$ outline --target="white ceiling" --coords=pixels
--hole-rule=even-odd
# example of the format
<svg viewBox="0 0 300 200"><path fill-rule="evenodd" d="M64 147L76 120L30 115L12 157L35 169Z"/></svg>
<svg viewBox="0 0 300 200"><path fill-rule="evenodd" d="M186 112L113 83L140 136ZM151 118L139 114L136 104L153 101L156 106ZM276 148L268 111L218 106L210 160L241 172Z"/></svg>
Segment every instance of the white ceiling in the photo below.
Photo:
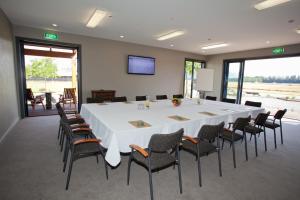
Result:
<svg viewBox="0 0 300 200"><path fill-rule="evenodd" d="M295 32L296 28L300 28L300 0L295 0L266 10L260 11L255 10L253 5L262 0L20 0L0 0L0 7L14 24L46 29L53 28L51 24L55 23L59 25L57 31L96 37L129 42L208 55L213 54L230 52L291 44L300 43L300 35ZM113 17L106 17L104 21L99 26L94 29L90 29L85 26L95 9L100 9L109 12ZM184 30L186 34L177 38L164 41L156 41L157 37L173 30ZM200 47L213 43L219 43L224 42L231 44L223 48L207 50L203 52ZM288 23L289 20L294 20L294 23ZM125 35L123 39L118 36ZM270 40L270 45L265 42ZM174 43L174 47L169 46Z"/></svg>

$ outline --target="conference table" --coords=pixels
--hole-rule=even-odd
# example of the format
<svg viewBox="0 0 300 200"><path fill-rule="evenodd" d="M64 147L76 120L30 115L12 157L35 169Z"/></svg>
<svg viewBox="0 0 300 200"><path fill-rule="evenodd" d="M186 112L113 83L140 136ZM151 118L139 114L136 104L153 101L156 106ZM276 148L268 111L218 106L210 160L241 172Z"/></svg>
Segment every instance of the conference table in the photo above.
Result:
<svg viewBox="0 0 300 200"><path fill-rule="evenodd" d="M113 166L117 166L121 161L121 153L127 153L131 151L129 144L135 144L146 148L152 135L157 133L166 134L174 132L183 127L185 135L196 137L200 129L205 124L215 125L223 121L226 123L233 122L239 117L246 117L250 115L254 117L265 109L260 108L207 100L201 100L200 105L198 99L183 99L181 105L176 107L172 104L171 100L167 100L151 101L149 109L145 107L143 101L105 103L85 104L82 105L80 114L91 127L96 137L101 139L101 143L107 150L105 158L108 163Z"/></svg>

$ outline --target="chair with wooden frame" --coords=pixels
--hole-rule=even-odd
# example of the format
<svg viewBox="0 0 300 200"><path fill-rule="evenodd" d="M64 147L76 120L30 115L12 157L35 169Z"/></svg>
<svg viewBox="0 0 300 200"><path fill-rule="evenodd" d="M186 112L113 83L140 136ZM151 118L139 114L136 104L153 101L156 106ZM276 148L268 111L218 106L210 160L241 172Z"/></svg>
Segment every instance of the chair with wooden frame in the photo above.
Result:
<svg viewBox="0 0 300 200"><path fill-rule="evenodd" d="M207 155L215 152L218 153L219 175L222 176L221 159L220 145L219 138L224 127L224 122L219 123L221 124L215 125L203 125L200 130L197 137L194 138L189 136L183 136L182 146L182 149L196 156L198 167L199 185L201 188L202 184L201 171L200 158ZM216 145L212 143L216 140Z"/></svg>
<svg viewBox="0 0 300 200"><path fill-rule="evenodd" d="M64 94L62 95L60 95L59 102L61 102L63 105L63 109L65 104L69 103L70 104L70 108L71 108L73 103L75 107L76 110L77 99L76 96L76 88L64 88Z"/></svg>
<svg viewBox="0 0 300 200"><path fill-rule="evenodd" d="M31 102L32 110L35 111L35 105L38 104L42 104L44 111L45 109L45 107L43 102L44 98L42 95L34 96L34 95L31 88L27 88L26 91L26 95L27 101L30 101Z"/></svg>
<svg viewBox="0 0 300 200"><path fill-rule="evenodd" d="M181 167L180 158L179 146L182 139L183 134L184 130L181 129L173 133L167 134L154 134L151 138L147 148L145 149L136 145L130 145L131 152L128 163L127 181L127 185L129 185L130 175L130 169L132 161L134 161L148 170L149 179L150 193L151 200L153 200L153 191L152 176L152 172L159 171L168 167L177 165L178 167L179 185L180 189L180 193L182 193ZM175 155L172 155L172 152L175 152Z"/></svg>

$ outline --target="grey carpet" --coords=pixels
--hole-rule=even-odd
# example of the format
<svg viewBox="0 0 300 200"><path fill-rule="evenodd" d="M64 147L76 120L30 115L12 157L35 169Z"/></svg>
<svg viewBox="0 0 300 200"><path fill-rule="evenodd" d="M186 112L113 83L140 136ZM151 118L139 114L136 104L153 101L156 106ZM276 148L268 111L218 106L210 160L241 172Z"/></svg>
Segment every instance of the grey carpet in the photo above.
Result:
<svg viewBox="0 0 300 200"><path fill-rule="evenodd" d="M54 116L29 118L20 121L0 146L0 200L53 200L62 199L66 200L93 199L114 200L131 199L150 200L147 170L133 163L132 168L132 173L130 185L126 186L127 157L122 157L122 163L117 169L109 169L109 180L105 180L105 174L102 158L97 166L95 158L82 159L75 162L69 190L65 191L66 174L62 173L62 155L59 151L57 137L57 130L58 117ZM181 152L182 162L183 194L179 194L177 171L171 168L155 173L153 179L155 200L193 199L208 200L228 199L233 200L253 199L276 200L286 199L293 200L300 199L300 122L286 121L284 125L284 135L285 141L284 145L279 144L278 149L274 150L273 136L272 132L268 130L268 152L263 151L263 136L258 139L259 155L256 159L254 155L254 141L249 142L249 161L245 162L244 149L244 144L237 143L237 169L233 168L231 148L226 143L222 153L223 177L218 177L217 154L202 158L203 187L199 188L198 184L196 163L194 157L185 152ZM278 141L281 141L278 134Z"/></svg>

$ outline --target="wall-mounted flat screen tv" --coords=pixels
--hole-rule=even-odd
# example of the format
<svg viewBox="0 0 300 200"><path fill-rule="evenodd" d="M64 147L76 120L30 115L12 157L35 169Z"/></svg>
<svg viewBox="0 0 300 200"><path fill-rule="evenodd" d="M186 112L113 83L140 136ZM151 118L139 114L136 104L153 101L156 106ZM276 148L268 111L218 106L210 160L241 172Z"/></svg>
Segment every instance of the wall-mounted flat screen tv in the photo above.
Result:
<svg viewBox="0 0 300 200"><path fill-rule="evenodd" d="M146 57L130 55L128 57L128 74L132 74L149 75L154 75L155 73L155 58L150 57Z"/></svg>

